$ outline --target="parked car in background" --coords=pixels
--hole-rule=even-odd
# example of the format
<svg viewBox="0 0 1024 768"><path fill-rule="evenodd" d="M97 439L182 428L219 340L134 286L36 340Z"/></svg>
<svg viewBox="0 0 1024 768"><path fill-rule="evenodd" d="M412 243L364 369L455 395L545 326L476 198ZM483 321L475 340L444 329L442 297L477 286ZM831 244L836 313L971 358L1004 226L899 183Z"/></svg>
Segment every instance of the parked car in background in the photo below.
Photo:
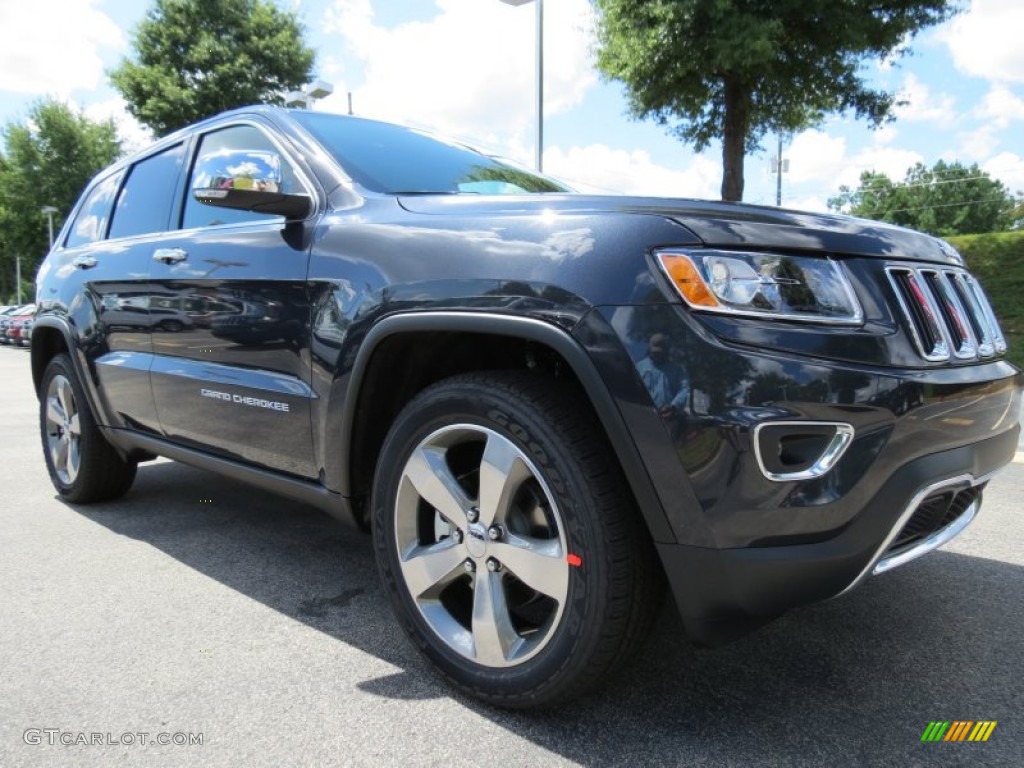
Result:
<svg viewBox="0 0 1024 768"><path fill-rule="evenodd" d="M0 316L0 342L7 344L18 344L21 340L21 330L26 320L34 317L35 309L35 304L26 304L11 309L6 315Z"/></svg>
<svg viewBox="0 0 1024 768"><path fill-rule="evenodd" d="M0 343L2 343L4 339L4 331L7 319L14 314L25 305L6 305L0 308Z"/></svg>
<svg viewBox="0 0 1024 768"><path fill-rule="evenodd" d="M37 276L38 307L31 353L44 459L54 487L68 502L91 503L127 493L140 462L166 455L314 505L371 534L384 591L412 644L448 679L468 694L508 707L550 706L583 693L635 652L657 615L668 584L689 637L707 645L736 637L800 605L835 597L950 540L975 518L987 480L1015 456L1022 381L982 288L953 248L930 236L875 222L721 202L581 195L550 179L424 132L353 117L262 107L232 111L179 131L98 174L74 209Z"/></svg>
<svg viewBox="0 0 1024 768"><path fill-rule="evenodd" d="M23 315L14 317L8 330L8 336L9 342L13 345L26 347L30 346L31 333L34 323L34 314L29 315Z"/></svg>

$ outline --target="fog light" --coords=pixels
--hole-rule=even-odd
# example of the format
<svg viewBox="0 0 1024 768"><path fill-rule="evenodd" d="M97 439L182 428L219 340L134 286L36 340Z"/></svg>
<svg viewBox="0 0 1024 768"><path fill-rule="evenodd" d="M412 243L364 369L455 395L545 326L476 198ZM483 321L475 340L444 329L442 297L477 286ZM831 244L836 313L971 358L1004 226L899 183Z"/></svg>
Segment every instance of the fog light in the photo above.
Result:
<svg viewBox="0 0 1024 768"><path fill-rule="evenodd" d="M778 482L796 481L813 479L824 475L836 465L851 443L854 435L854 429L850 424L841 422L776 421L758 424L753 431L754 452L761 472L770 480Z"/></svg>

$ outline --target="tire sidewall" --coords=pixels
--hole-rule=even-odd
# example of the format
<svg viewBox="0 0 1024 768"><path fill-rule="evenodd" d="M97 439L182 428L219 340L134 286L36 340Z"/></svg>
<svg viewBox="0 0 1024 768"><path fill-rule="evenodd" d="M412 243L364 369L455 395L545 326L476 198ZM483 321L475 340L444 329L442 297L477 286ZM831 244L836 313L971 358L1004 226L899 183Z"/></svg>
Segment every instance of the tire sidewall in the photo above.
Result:
<svg viewBox="0 0 1024 768"><path fill-rule="evenodd" d="M61 497L72 503L87 503L115 498L122 495L130 486L135 477L136 463L123 461L107 442L97 426L80 380L67 354L61 353L50 360L45 370L41 384L39 403L39 427L45 463L52 482ZM79 421L79 471L73 482L67 484L61 480L53 464L49 449L46 427L46 416L48 392L52 380L60 374L69 381L74 398Z"/></svg>
<svg viewBox="0 0 1024 768"><path fill-rule="evenodd" d="M529 407L482 388L462 383L454 388L432 388L422 393L400 413L382 450L374 486L372 516L374 544L381 577L401 623L415 644L445 675L477 695L496 700L524 697L543 698L544 690L557 690L562 679L573 676L574 667L584 665L597 642L603 621L602 581L608 569L600 567L605 556L602 538L596 534L596 512L591 508L586 481L567 447L554 430ZM581 555L583 567L570 567L568 595L558 626L547 643L534 657L512 667L490 668L474 663L446 645L425 622L402 579L395 537L395 499L405 463L415 448L432 432L455 423L486 427L513 441L527 455L554 498L569 552Z"/></svg>

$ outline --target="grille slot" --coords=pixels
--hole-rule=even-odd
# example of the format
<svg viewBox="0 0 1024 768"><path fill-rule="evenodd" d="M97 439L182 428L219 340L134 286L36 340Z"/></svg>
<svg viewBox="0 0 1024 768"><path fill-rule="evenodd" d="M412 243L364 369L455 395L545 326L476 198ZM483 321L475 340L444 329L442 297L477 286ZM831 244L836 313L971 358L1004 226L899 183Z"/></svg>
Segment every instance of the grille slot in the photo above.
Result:
<svg viewBox="0 0 1024 768"><path fill-rule="evenodd" d="M916 546L926 539L954 523L969 507L980 499L981 487L972 487L957 491L948 490L925 498L919 505L884 553L883 558L887 558L904 552Z"/></svg>
<svg viewBox="0 0 1024 768"><path fill-rule="evenodd" d="M983 359L1006 352L1006 344L991 306L977 281L967 271L956 269L918 268L906 266L886 268L899 306L914 344L924 359L932 362Z"/></svg>

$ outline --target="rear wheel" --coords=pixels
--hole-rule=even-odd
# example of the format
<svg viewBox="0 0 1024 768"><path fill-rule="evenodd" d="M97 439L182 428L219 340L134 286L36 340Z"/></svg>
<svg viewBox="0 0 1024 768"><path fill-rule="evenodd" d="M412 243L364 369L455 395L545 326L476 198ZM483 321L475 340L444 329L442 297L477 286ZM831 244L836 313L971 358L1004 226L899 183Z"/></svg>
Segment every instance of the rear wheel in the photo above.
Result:
<svg viewBox="0 0 1024 768"><path fill-rule="evenodd" d="M470 694L502 706L521 707L548 705L582 694L633 649L654 620L664 589L653 548L603 433L594 426L594 416L575 391L542 376L510 372L459 376L432 386L413 399L395 421L380 457L373 498L374 541L382 578L402 624L412 640L443 675Z"/></svg>
<svg viewBox="0 0 1024 768"><path fill-rule="evenodd" d="M66 354L59 354L50 361L43 376L40 404L40 427L44 456L51 479L58 492L69 501L83 504L116 498L127 492L135 478L137 463L122 459L101 433L90 411L70 360Z"/></svg>

